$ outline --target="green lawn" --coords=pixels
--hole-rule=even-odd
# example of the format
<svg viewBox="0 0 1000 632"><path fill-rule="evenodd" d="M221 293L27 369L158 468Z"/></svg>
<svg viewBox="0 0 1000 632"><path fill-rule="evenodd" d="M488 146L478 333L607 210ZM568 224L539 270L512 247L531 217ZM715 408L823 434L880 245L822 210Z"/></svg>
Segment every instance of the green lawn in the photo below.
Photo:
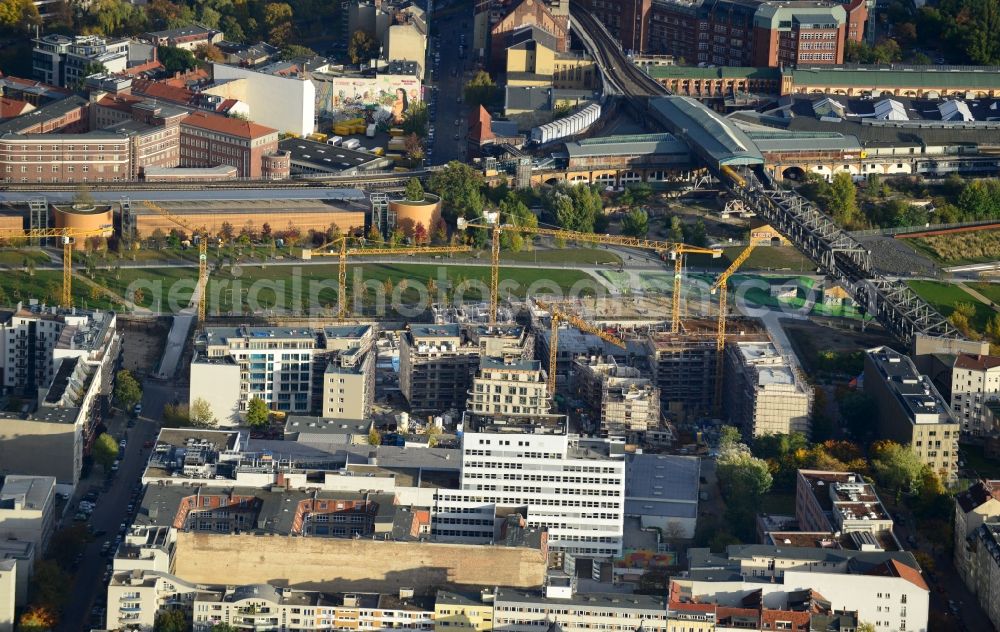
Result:
<svg viewBox="0 0 1000 632"><path fill-rule="evenodd" d="M955 303L960 302L970 303L975 307L976 313L970 324L976 331L983 331L988 320L994 314L990 307L981 303L972 296L956 285L948 283L935 281L919 281L915 280L906 282L915 292L942 314L947 317L953 312Z"/></svg>
<svg viewBox="0 0 1000 632"><path fill-rule="evenodd" d="M793 247L789 246L782 246L778 247L764 246L755 249L741 267L742 270L786 270L796 272L809 272L815 269L815 264ZM722 258L713 258L708 255L691 255L688 259L688 265L695 268L724 269L743 251L743 247L724 248Z"/></svg>
<svg viewBox="0 0 1000 632"><path fill-rule="evenodd" d="M982 294L987 298L1000 306L1000 284L984 282L969 282L966 285Z"/></svg>
<svg viewBox="0 0 1000 632"><path fill-rule="evenodd" d="M209 313L227 313L233 310L234 293L253 311L295 305L307 309L310 305L333 306L337 302L337 265L282 265L250 264L238 267L239 272L234 274L228 266L211 274L207 293ZM482 288L488 287L490 270L487 266L416 264L369 264L348 266L348 295L352 297L358 280L366 288L361 300L366 307L373 304L377 291L384 292L387 279L396 287L405 279L409 287L398 292L402 305L419 304L423 295L418 286L429 287L432 278L436 289L431 300L438 301L438 290L478 281L479 285L469 285L463 293L464 300L483 300ZM140 305L167 311L184 308L189 303L197 272L194 266L183 268L100 270L95 279L119 295L135 300L135 288L142 288ZM597 283L589 274L571 269L501 268L501 296L523 297L528 288L540 294L567 290L584 281L581 295L592 294Z"/></svg>
<svg viewBox="0 0 1000 632"><path fill-rule="evenodd" d="M41 249L25 248L18 248L16 249L4 249L0 250L0 266L7 266L19 268L23 267L25 260L31 261L38 265L50 263L51 259L47 253Z"/></svg>

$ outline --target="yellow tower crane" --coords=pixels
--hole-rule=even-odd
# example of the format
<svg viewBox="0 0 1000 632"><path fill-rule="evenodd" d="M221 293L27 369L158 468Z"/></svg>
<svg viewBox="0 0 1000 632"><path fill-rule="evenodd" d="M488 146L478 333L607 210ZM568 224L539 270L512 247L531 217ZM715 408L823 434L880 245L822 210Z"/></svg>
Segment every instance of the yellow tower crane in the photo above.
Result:
<svg viewBox="0 0 1000 632"><path fill-rule="evenodd" d="M756 247L769 239L765 237L755 237L751 235L749 243L744 249L719 276L712 285L710 289L711 293L719 292L719 305L717 318L716 349L717 354L716 363L715 393L713 403L717 413L721 408L723 366L726 330L728 289L727 284L729 279L745 262Z"/></svg>
<svg viewBox="0 0 1000 632"><path fill-rule="evenodd" d="M558 353L558 331L560 322L565 322L584 332L596 335L603 340L622 348L626 348L626 342L620 338L606 332L574 315L561 311L553 305L535 298L534 303L540 308L549 312L551 323L551 331L549 343L549 361L547 379L547 389L555 407L556 373Z"/></svg>
<svg viewBox="0 0 1000 632"><path fill-rule="evenodd" d="M337 256L339 260L338 276L339 280L338 291L338 317L342 319L347 317L346 291L347 269L347 258L358 256L436 254L451 254L472 251L470 246L437 246L348 248L349 237L340 237L329 243L315 249L303 251L302 257L305 261L318 256Z"/></svg>
<svg viewBox="0 0 1000 632"><path fill-rule="evenodd" d="M491 280L489 313L491 325L495 325L498 305L500 254L500 234L506 230L581 242L620 246L668 253L680 251L686 254L708 254L715 258L721 257L722 252L719 248L702 248L677 242L669 242L615 235L576 232L568 230L521 226L502 224L499 220L485 224L474 223L458 217L457 225L458 229L475 228L491 230ZM680 303L678 299L680 282L679 276L675 278L674 319L679 323ZM681 266L677 263L674 270Z"/></svg>
<svg viewBox="0 0 1000 632"><path fill-rule="evenodd" d="M8 240L12 238L42 239L49 238L60 238L63 248L63 279L61 307L72 307L72 260L73 246L77 238L83 238L95 236L103 236L113 232L113 228L107 227L95 229L51 228L41 229L0 229L0 240Z"/></svg>
<svg viewBox="0 0 1000 632"><path fill-rule="evenodd" d="M168 219L191 233L191 238L198 242L199 256L198 282L196 290L199 294L197 320L199 324L204 322L206 315L208 274L207 253L208 233L203 230L199 231L183 220L171 213L154 202L148 200L143 202L144 206Z"/></svg>

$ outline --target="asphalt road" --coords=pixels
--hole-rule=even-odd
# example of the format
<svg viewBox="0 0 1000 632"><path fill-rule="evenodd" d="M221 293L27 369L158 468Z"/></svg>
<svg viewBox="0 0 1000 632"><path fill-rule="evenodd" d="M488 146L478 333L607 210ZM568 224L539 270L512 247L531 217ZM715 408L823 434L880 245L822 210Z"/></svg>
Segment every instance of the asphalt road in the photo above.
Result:
<svg viewBox="0 0 1000 632"><path fill-rule="evenodd" d="M435 138L432 146L432 154L428 162L432 164L445 164L452 160L464 160L468 127L465 104L456 100L462 95L464 84L470 78L474 61L474 53L469 47L472 41L472 6L470 2L468 11L449 11L441 18L432 20L432 29L436 33L434 51L440 53L440 60L435 67L431 53L432 80L437 89L436 116L431 122L435 129ZM459 58L460 36L464 32L466 43L465 59Z"/></svg>
<svg viewBox="0 0 1000 632"><path fill-rule="evenodd" d="M142 448L143 443L155 437L159 426L151 420L144 418L139 420L133 428L127 429L128 439L125 456L109 490L100 492L97 504L89 523L95 532L106 531L106 535L97 537L86 547L83 558L77 568L71 591L71 599L64 611L57 632L75 632L103 627L104 622L97 623L91 620L91 609L96 601L105 601L97 597L106 594L106 585L102 580L109 559L100 552L101 545L107 540L113 541L120 532L120 523L132 521L126 514L132 487L139 480L144 469L149 451ZM76 503L93 487L100 489L104 481L104 472L100 466L95 465L88 479L81 481L74 503L74 508L67 512L67 521L72 521ZM122 415L105 422L112 435L119 439L126 430L126 421Z"/></svg>

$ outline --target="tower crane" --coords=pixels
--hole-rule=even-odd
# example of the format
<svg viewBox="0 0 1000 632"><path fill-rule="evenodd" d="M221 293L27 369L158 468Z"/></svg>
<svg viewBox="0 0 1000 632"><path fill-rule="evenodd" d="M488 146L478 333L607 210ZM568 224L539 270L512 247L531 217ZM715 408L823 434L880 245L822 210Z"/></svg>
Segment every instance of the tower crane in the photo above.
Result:
<svg viewBox="0 0 1000 632"><path fill-rule="evenodd" d="M709 254L714 258L721 257L722 251L718 248L703 248L676 242L670 242L616 235L585 233L562 229L519 226L501 223L499 216L496 221L480 224L467 221L463 218L458 218L457 225L458 229L475 228L491 230L491 254L490 319L490 325L495 325L497 312L500 257L500 234L506 230L581 242L620 246L671 253L679 250L683 247L685 253ZM674 314L678 322L680 309L679 298L675 298ZM680 284L679 277L675 277L675 297L680 293L676 291Z"/></svg>
<svg viewBox="0 0 1000 632"><path fill-rule="evenodd" d="M624 349L626 345L625 341L618 337L608 333L586 322L574 315L561 311L553 305L535 298L534 303L540 308L549 312L551 323L551 331L549 343L549 361L547 379L547 388L555 406L556 378L556 373L558 353L558 331L560 322L565 322L585 332L596 335L605 341Z"/></svg>
<svg viewBox="0 0 1000 632"><path fill-rule="evenodd" d="M315 249L303 251L302 258L306 260L320 256L338 256L339 262L338 277L339 281L338 292L338 317L342 319L347 317L346 291L347 265L347 257L362 256L432 254L451 254L472 251L470 246L431 246L409 247L348 248L349 237L343 236Z"/></svg>
<svg viewBox="0 0 1000 632"><path fill-rule="evenodd" d="M0 229L0 240L22 237L32 239L57 238L61 240L63 248L63 278L61 303L63 307L72 307L72 260L73 246L77 238L84 238L94 236L102 236L114 231L110 226L94 229L52 228L36 229Z"/></svg>
<svg viewBox="0 0 1000 632"><path fill-rule="evenodd" d="M719 276L712 285L710 289L711 293L719 292L719 305L717 318L716 349L717 358L716 363L715 390L713 402L716 412L721 409L723 367L723 356L725 344L727 312L728 280L741 266L749 257L755 248L769 238L762 236L756 237L751 234L749 243L744 249Z"/></svg>
<svg viewBox="0 0 1000 632"><path fill-rule="evenodd" d="M192 238L197 240L199 251L199 263L197 291L199 295L197 318L199 324L204 322L206 314L208 273L207 260L207 251L208 233L203 230L199 231L195 229L186 222L154 202L146 200L142 203L149 209L168 219L191 233ZM196 238L196 233L203 233Z"/></svg>

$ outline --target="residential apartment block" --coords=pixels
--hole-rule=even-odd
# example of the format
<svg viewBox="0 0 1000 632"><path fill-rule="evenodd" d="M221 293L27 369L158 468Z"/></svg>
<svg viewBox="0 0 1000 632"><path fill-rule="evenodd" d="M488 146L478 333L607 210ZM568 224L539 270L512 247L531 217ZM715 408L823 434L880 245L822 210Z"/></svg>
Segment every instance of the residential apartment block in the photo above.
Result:
<svg viewBox="0 0 1000 632"><path fill-rule="evenodd" d="M961 427L952 414L950 409L928 376L919 374L911 358L886 347L878 347L865 352L864 391L874 397L878 406L878 436L911 446L923 463L929 465L945 483L955 481L958 471L958 441Z"/></svg>
<svg viewBox="0 0 1000 632"><path fill-rule="evenodd" d="M568 577L558 586L553 586L551 577L544 591L529 591L499 588L494 603L494 629L515 632L546 632L555 627L566 632L583 632L596 629L618 632L634 632L641 630L667 632L666 603L662 597L634 594L604 593L576 593Z"/></svg>
<svg viewBox="0 0 1000 632"><path fill-rule="evenodd" d="M475 373L479 367L481 357L489 357L502 361L531 360L530 338L521 327L513 326L488 327L479 325L450 324L411 324L400 340L400 388L412 410L441 412L451 409L464 410Z"/></svg>
<svg viewBox="0 0 1000 632"><path fill-rule="evenodd" d="M987 403L1000 399L1000 357L961 353L956 356L952 370L951 387L951 410L960 424L962 432L974 436L994 435L1000 429L988 422L993 418L987 411Z"/></svg>
<svg viewBox="0 0 1000 632"><path fill-rule="evenodd" d="M238 422L253 397L261 397L273 410L301 414L317 411L330 419L364 419L368 414L374 395L375 364L374 329L371 325L357 326L331 326L320 329L267 327L210 327L201 332L196 340L196 354L191 365L190 403L200 398L207 401L220 424L232 425Z"/></svg>
<svg viewBox="0 0 1000 632"><path fill-rule="evenodd" d="M155 53L152 45L126 39L110 40L97 35L84 35L70 36L55 34L49 34L33 39L32 66L34 79L45 83L65 87L78 87L86 76L99 72L112 74L122 72L131 66L143 63L154 58Z"/></svg>
<svg viewBox="0 0 1000 632"><path fill-rule="evenodd" d="M856 473L810 470L798 470L796 477L796 505L795 515L799 531L817 535L817 540L825 539L843 548L861 551L896 550L901 549L893 533L893 520L872 486ZM772 540L779 543L784 535L772 535Z"/></svg>
<svg viewBox="0 0 1000 632"><path fill-rule="evenodd" d="M692 603L703 601L726 607L744 607L747 599L768 609L789 610L801 602L803 591L814 591L825 603L829 612L856 612L857 620L873 623L875 629L896 632L926 632L929 608L929 588L913 555L907 552L868 552L823 548L752 545L731 545L719 556L706 549L689 549L689 571L670 580L676 581Z"/></svg>
<svg viewBox="0 0 1000 632"><path fill-rule="evenodd" d="M975 582L973 570L973 548L969 545L969 540L981 525L1000 522L1000 480L988 480L984 479L972 483L968 489L956 495L955 502L953 561L958 574L970 589Z"/></svg>
<svg viewBox="0 0 1000 632"><path fill-rule="evenodd" d="M636 368L620 365L612 358L583 357L575 360L574 379L574 392L586 403L593 418L594 427L604 436L624 436L631 433L639 433L658 428L660 424L660 390Z"/></svg>
<svg viewBox="0 0 1000 632"><path fill-rule="evenodd" d="M1000 626L1000 522L988 522L981 525L972 532L963 545L967 550L968 559L966 587L978 598L979 603L995 628Z"/></svg>
<svg viewBox="0 0 1000 632"><path fill-rule="evenodd" d="M25 476L10 474L0 480L0 540L17 540L31 543L34 551L42 552L47 549L55 524L55 513L56 479L51 476Z"/></svg>
<svg viewBox="0 0 1000 632"><path fill-rule="evenodd" d="M477 594L468 594L444 590L438 590L435 597L434 612L435 632L491 632L493 625L493 619L495 595L493 589L486 589Z"/></svg>
<svg viewBox="0 0 1000 632"><path fill-rule="evenodd" d="M505 361L483 356L480 361L479 371L473 382L469 395L467 410L474 415L495 415L528 416L543 415L547 413L550 407L544 373L538 360Z"/></svg>
<svg viewBox="0 0 1000 632"><path fill-rule="evenodd" d="M732 342L726 346L724 373L723 409L728 412L730 422L741 429L746 437L756 437L771 434L788 434L796 432L809 436L812 395L810 387L802 380L788 360L781 355L771 342Z"/></svg>
<svg viewBox="0 0 1000 632"><path fill-rule="evenodd" d="M16 619L16 607L18 603L16 597L17 566L15 560L0 558L0 632L13 632Z"/></svg>

